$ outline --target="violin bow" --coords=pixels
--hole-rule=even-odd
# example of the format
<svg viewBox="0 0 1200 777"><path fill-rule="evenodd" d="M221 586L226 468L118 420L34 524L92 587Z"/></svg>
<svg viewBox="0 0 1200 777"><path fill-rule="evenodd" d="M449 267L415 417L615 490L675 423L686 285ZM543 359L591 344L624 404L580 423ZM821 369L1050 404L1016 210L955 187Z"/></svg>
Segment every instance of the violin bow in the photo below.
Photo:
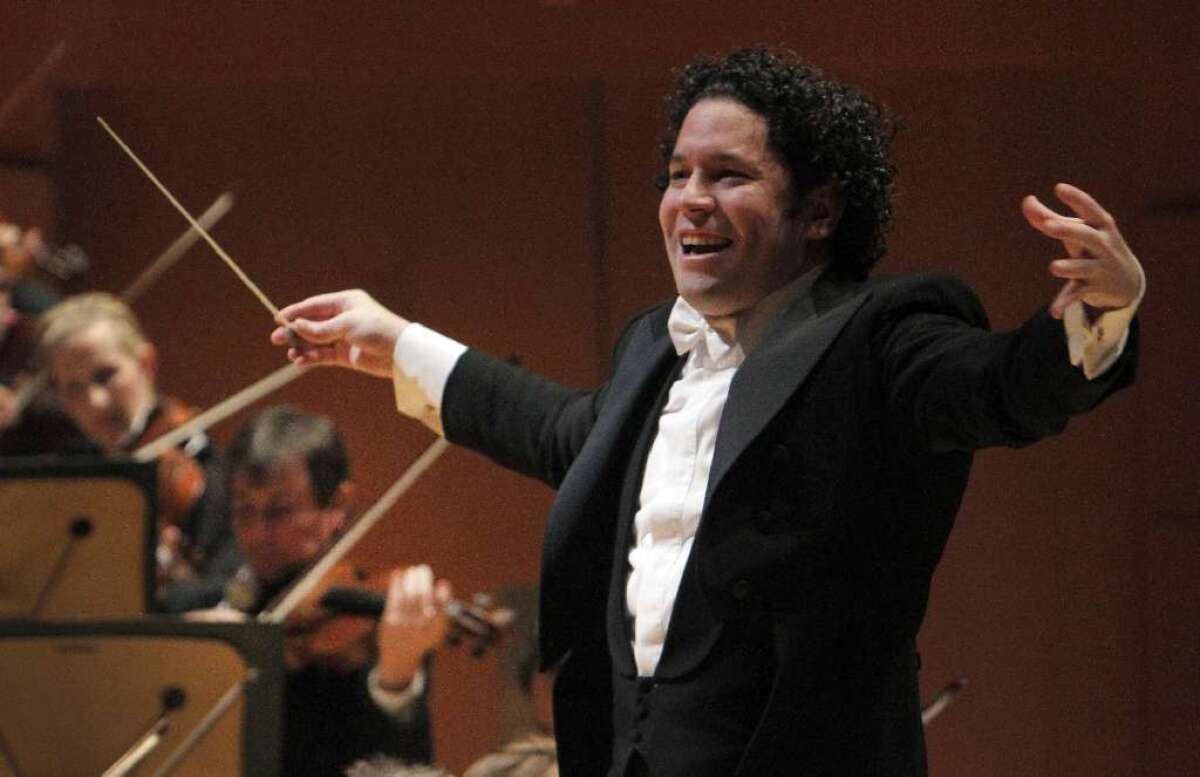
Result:
<svg viewBox="0 0 1200 777"><path fill-rule="evenodd" d="M120 298L127 303L131 303L140 296L183 256L190 247L200 238L196 230L189 227L136 277L134 281L121 292ZM15 403L18 415L26 409L35 397L46 387L48 380L45 370L40 370L15 390ZM206 228L210 228L232 209L235 199L232 193L226 192L220 195L201 215L196 221Z"/></svg>
<svg viewBox="0 0 1200 777"><path fill-rule="evenodd" d="M950 706L968 685L966 677L953 680L940 690L929 703L923 706L921 713L922 726L926 726L935 719Z"/></svg>
<svg viewBox="0 0 1200 777"><path fill-rule="evenodd" d="M4 128L31 91L51 74L65 56L67 49L66 40L61 40L54 46L32 72L16 85L0 105L0 131Z"/></svg>
<svg viewBox="0 0 1200 777"><path fill-rule="evenodd" d="M184 255L201 237L195 227L189 227L136 277L118 296L127 303L131 303L139 297ZM235 201L234 195L228 191L221 194L195 221L206 230L211 229L213 225L231 210Z"/></svg>
<svg viewBox="0 0 1200 777"><path fill-rule="evenodd" d="M131 455L134 460L143 462L152 460L168 450L189 439L192 435L205 430L253 403L262 397L275 391L307 372L310 368L289 363L225 399L181 425L137 449Z"/></svg>

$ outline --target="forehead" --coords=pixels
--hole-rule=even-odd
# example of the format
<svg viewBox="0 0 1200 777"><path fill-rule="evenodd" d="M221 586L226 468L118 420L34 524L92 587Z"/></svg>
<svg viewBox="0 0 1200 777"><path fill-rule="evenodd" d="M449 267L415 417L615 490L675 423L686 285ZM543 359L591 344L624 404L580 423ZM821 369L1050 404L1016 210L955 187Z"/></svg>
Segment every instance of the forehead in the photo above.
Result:
<svg viewBox="0 0 1200 777"><path fill-rule="evenodd" d="M122 345L111 324L104 321L98 321L66 337L52 355L51 359L56 371L68 371L73 368L82 369L93 363L120 360L128 360L134 358Z"/></svg>
<svg viewBox="0 0 1200 777"><path fill-rule="evenodd" d="M768 146L768 126L764 118L743 104L731 98L714 97L701 99L692 106L681 125L672 157L678 159L699 155L704 156L729 156L758 159L773 155Z"/></svg>
<svg viewBox="0 0 1200 777"><path fill-rule="evenodd" d="M312 500L313 496L310 477L307 466L300 459L292 458L283 461L265 470L241 470L233 474L231 481L231 496L234 503L265 500L296 501L303 502Z"/></svg>

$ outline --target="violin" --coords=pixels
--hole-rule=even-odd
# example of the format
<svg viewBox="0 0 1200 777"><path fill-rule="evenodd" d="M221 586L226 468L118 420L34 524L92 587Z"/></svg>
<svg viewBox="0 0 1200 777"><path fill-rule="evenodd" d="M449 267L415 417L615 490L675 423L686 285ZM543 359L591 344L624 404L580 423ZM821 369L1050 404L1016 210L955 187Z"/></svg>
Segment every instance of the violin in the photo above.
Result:
<svg viewBox="0 0 1200 777"><path fill-rule="evenodd" d="M55 284L64 286L74 283L84 276L90 270L90 261L82 248L73 244L59 246L45 242L38 228L24 229L0 217L0 257L5 275L11 281L39 274L52 280Z"/></svg>
<svg viewBox="0 0 1200 777"><path fill-rule="evenodd" d="M285 619L285 653L289 667L312 666L335 672L344 673L369 665L375 658L375 629L385 607L385 595L392 573L392 567L344 562L327 571L301 603ZM499 640L502 631L513 621L512 610L493 608L487 596L477 596L471 604L452 598L441 607L447 623L446 643L457 646L470 641L472 656L480 657Z"/></svg>
<svg viewBox="0 0 1200 777"><path fill-rule="evenodd" d="M160 583L191 578L206 562L201 549L188 541L179 529L191 515L205 492L206 476L204 467L182 447L171 447L160 452L156 460L157 474L158 525L160 538L165 539L160 544L158 561ZM136 448L145 440L153 440L177 428L192 419L196 414L195 409L174 398L164 397L160 401L144 431L127 447Z"/></svg>

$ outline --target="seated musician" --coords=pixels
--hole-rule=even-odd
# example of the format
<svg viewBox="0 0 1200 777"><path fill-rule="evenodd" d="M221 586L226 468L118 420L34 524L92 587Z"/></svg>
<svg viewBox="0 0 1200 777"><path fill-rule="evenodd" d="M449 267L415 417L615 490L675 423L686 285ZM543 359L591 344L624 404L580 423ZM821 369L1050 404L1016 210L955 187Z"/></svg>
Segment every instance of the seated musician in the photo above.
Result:
<svg viewBox="0 0 1200 777"><path fill-rule="evenodd" d="M57 302L57 297L21 276L19 271L22 261L18 254L26 254L38 246L29 239L40 241L40 234L35 229L25 233L27 239L23 241L11 233L21 234L11 226L0 219L0 456L20 456L52 452L79 442L81 435L48 391L31 391L31 399L22 399L20 393L32 379L31 361L35 345L37 315Z"/></svg>
<svg viewBox="0 0 1200 777"><path fill-rule="evenodd" d="M68 298L46 312L39 321L35 364L45 370L51 390L93 447L89 452L121 457L183 423L193 414L189 408L158 390L156 381L157 353L130 308L114 296L101 293L88 293ZM160 538L158 604L165 611L179 611L209 604L219 597L224 583L239 563L230 527L220 458L205 434L199 432L160 459L158 497Z"/></svg>
<svg viewBox="0 0 1200 777"><path fill-rule="evenodd" d="M444 640L448 625L438 605L450 598L449 586L443 581L436 584L427 565L391 574L385 613L375 633L365 632L367 645L350 643L339 655L317 656L304 636L288 636L284 647L288 668L284 704L283 773L286 777L337 775L355 760L382 753L413 762L430 762L432 755L427 689L430 652ZM345 448L331 420L283 406L264 410L239 431L228 451L229 485L234 530L245 564L229 583L219 610L199 617L221 620L220 611L235 610L253 616L272 606L286 587L330 549L347 522L354 489Z"/></svg>

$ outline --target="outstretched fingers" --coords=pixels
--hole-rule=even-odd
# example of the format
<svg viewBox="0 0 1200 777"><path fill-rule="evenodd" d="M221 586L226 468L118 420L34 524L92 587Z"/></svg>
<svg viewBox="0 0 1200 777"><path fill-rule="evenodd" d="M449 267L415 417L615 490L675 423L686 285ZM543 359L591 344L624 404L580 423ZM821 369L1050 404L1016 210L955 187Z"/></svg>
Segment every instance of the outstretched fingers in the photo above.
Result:
<svg viewBox="0 0 1200 777"><path fill-rule="evenodd" d="M1067 183L1058 183L1054 189L1056 196L1066 205L1086 224L1097 229L1112 229L1115 225L1114 219L1091 195L1079 188Z"/></svg>
<svg viewBox="0 0 1200 777"><path fill-rule="evenodd" d="M1062 241L1067 257L1049 262L1049 274L1067 281L1056 295L1050 306L1050 314L1060 318L1067 306L1079 300L1095 310L1115 309L1128 306L1137 299L1143 284L1141 266L1125 242L1112 216L1088 193L1070 184L1060 183L1054 187L1055 196L1075 214L1066 216L1053 210L1031 195L1024 198L1021 204L1022 213L1031 226L1050 238Z"/></svg>

